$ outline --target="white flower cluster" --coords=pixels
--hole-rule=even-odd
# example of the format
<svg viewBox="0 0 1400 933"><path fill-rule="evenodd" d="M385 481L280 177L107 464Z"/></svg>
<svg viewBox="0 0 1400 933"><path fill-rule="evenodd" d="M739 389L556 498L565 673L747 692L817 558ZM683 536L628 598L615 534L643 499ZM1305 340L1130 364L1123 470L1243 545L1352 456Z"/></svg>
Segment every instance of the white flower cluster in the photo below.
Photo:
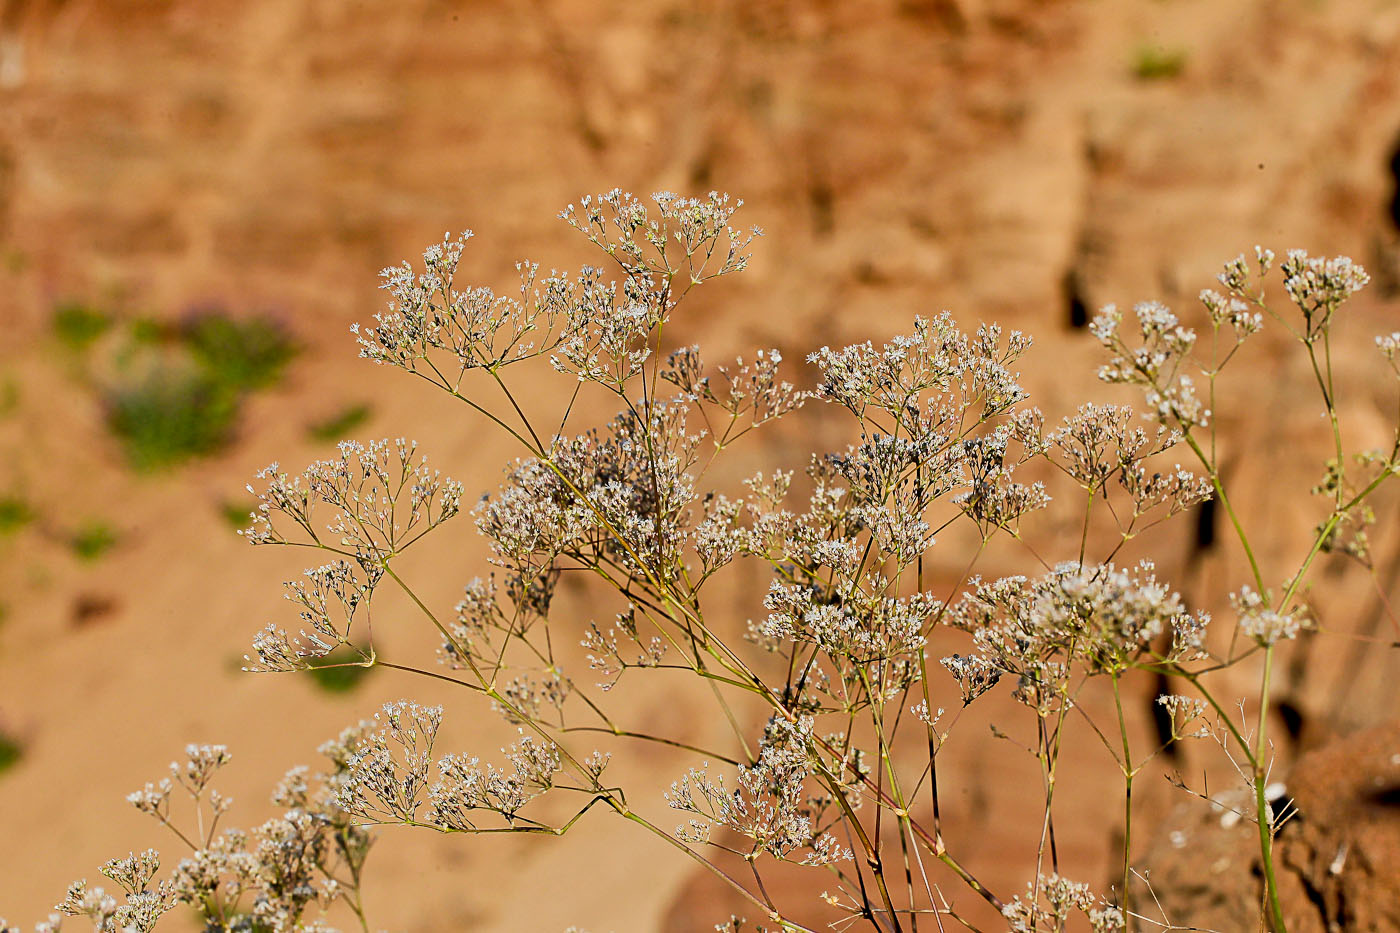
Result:
<svg viewBox="0 0 1400 933"><path fill-rule="evenodd" d="M1375 342L1379 350L1395 372L1400 377L1400 330L1387 335L1376 336Z"/></svg>
<svg viewBox="0 0 1400 933"><path fill-rule="evenodd" d="M809 355L809 361L821 367L822 377L816 395L844 406L861 418L874 409L897 418L905 429L917 434L928 433L930 414L936 413L954 399L961 410L975 412L981 421L1006 412L1026 397L1009 365L1030 347L1030 339L1018 331L1011 332L1003 346L1000 326L983 324L971 338L959 330L947 312L932 319L916 317L913 334L898 336L878 349L870 341L836 350L825 347Z"/></svg>
<svg viewBox="0 0 1400 933"><path fill-rule="evenodd" d="M1261 313L1250 310L1249 304L1237 297L1226 297L1211 289L1204 289L1199 294L1199 300L1205 308L1213 327L1217 330L1228 326L1233 332L1237 342L1260 331L1263 326L1263 317ZM1243 265L1243 257L1235 261Z"/></svg>
<svg viewBox="0 0 1400 933"><path fill-rule="evenodd" d="M1003 907L1002 913L1013 933L1031 933L1038 930L1064 930L1072 917L1077 914L1087 918L1094 933L1122 933L1126 928L1125 915L1120 907L1095 897L1087 884L1074 882L1057 874L1039 877L1037 882L1027 885L1027 893L1017 897Z"/></svg>
<svg viewBox="0 0 1400 933"><path fill-rule="evenodd" d="M658 666L665 658L667 647L665 641L658 635L645 636L638 631L636 605L616 614L615 625L605 631L592 621L580 644L588 651L587 659L590 669L608 679L597 684L605 692L613 687L623 672L629 668L649 668ZM624 652L623 641L631 643L632 647Z"/></svg>
<svg viewBox="0 0 1400 933"><path fill-rule="evenodd" d="M947 614L948 623L972 633L981 664L964 659L950 669L961 683L966 697L990 678L989 669L1019 677L1017 698L1037 707L1059 700L1073 664L1081 665L1087 674L1117 674L1144 659L1156 660L1151 644L1161 633L1171 633L1171 644L1165 658L1174 662L1200 657L1208 615L1186 611L1179 596L1155 578L1151 564L1144 562L1127 571L1111 564L1085 565L1066 561L1033 582L1017 575L988 583L978 582Z"/></svg>
<svg viewBox="0 0 1400 933"><path fill-rule="evenodd" d="M1261 645L1271 646L1282 640L1293 639L1312 625L1305 605L1297 604L1285 612L1272 607L1268 594L1261 594L1245 584L1238 593L1230 595L1231 604L1239 617L1239 624L1242 631Z"/></svg>
<svg viewBox="0 0 1400 933"><path fill-rule="evenodd" d="M477 828L475 813L495 813L511 823L528 803L551 788L561 766L558 746L522 735L521 739L504 751L512 770L506 771L489 764L483 767L477 758L448 754L437 763L442 777L430 788L427 821L442 828L461 831L471 831Z"/></svg>
<svg viewBox="0 0 1400 933"><path fill-rule="evenodd" d="M761 742L758 760L750 767L740 768L733 791L727 788L722 778L714 779L703 769L692 769L679 781L674 783L666 799L672 808L695 815L695 819L677 829L677 836L694 843L708 843L711 826L724 826L752 840L754 852L809 865L823 865L852 858L849 850L842 848L830 834L819 828L807 784L814 773L812 719L807 716L795 722L775 717L769 721Z"/></svg>
<svg viewBox="0 0 1400 933"><path fill-rule="evenodd" d="M86 880L72 882L67 890L63 901L54 906L60 914L88 919L97 933L150 933L163 915L173 909L178 902L168 884L162 884L155 890L140 889L126 893L124 902L119 902L101 887L88 888ZM54 923L49 929L57 930L58 924Z"/></svg>
<svg viewBox="0 0 1400 933"><path fill-rule="evenodd" d="M814 645L833 660L847 660L859 665L870 665L879 662L910 662L919 655L925 642L924 627L938 605L925 593L901 598L866 595L881 592L887 588L879 583L865 586L854 585L838 590L835 601L827 602L813 587L773 581L763 603L770 614L761 627L762 633L770 638Z"/></svg>
<svg viewBox="0 0 1400 933"><path fill-rule="evenodd" d="M334 804L332 786L341 772L342 759L312 787L305 768L294 769L280 786L273 802L287 808L283 815L267 821L248 834L235 828L217 832L217 826L232 802L210 786L216 772L231 759L224 746L190 745L184 761L171 763L173 779L164 779L128 796L128 801L176 833L192 851L176 865L166 880L156 880L162 862L154 848L107 861L100 870L125 891L124 903L83 881L74 882L55 909L61 915L86 917L100 933L152 930L163 915L182 904L193 906L209 930L262 929L279 933L329 931L320 918L306 916L308 908L355 896L355 892L335 877L340 869L357 879L369 848L369 837ZM182 831L172 822L170 797L178 785L199 813L198 832ZM38 929L58 931L59 916Z"/></svg>
<svg viewBox="0 0 1400 933"><path fill-rule="evenodd" d="M722 447L732 442L748 430L790 413L800 407L810 395L796 390L791 383L779 379L777 373L783 355L776 349L758 350L754 360L747 363L741 358L729 366L718 366L714 377L704 375L697 346L677 348L668 358L666 367L659 377L675 385L692 400L702 400L715 406L729 417L717 431L716 444Z"/></svg>
<svg viewBox="0 0 1400 933"><path fill-rule="evenodd" d="M336 807L371 823L421 822L449 831L473 832L481 815L494 814L513 826L520 818L520 811L531 801L550 789L561 766L560 750L554 743L523 734L519 740L503 751L511 770L481 764L480 759L451 753L434 760L432 752L442 718L442 707L427 707L405 701L386 704L374 720L348 732L324 751L341 765L334 782ZM607 760L597 755L582 767L596 781Z"/></svg>
<svg viewBox="0 0 1400 933"><path fill-rule="evenodd" d="M336 544L351 551L362 565L380 563L403 550L459 511L462 486L428 467L426 457L415 459L417 444L401 439L373 441L367 446L349 440L339 443L340 457L313 463L299 476L289 477L275 462L256 475L267 484L261 494L250 485L247 489L260 499L252 528L242 533L254 544L290 544L278 524L279 517L289 520L315 543L326 544L313 523L313 511L318 503L333 509L333 520L327 529Z"/></svg>
<svg viewBox="0 0 1400 933"><path fill-rule="evenodd" d="M611 301L611 286L603 284L600 270L585 267L576 278L555 272L541 280L537 263L517 263L520 280L517 295L497 295L488 287L458 286L456 275L470 231L453 238L450 234L423 254L424 272L416 273L408 263L382 270L382 287L391 294L388 310L375 315L372 327L352 326L363 358L415 372L442 373L431 359L436 350L454 361L458 378L470 369L493 370L547 353L566 340Z"/></svg>
<svg viewBox="0 0 1400 933"><path fill-rule="evenodd" d="M1056 461L1064 471L1091 495L1102 492L1114 478L1133 503L1133 520L1161 506L1169 517L1212 497L1213 489L1209 480L1176 466L1168 470L1157 469L1149 465L1150 460L1175 446L1183 438L1180 432L1159 426L1152 437L1141 427L1131 426L1137 412L1127 406L1086 404L1048 436L1047 445L1057 453Z"/></svg>
<svg viewBox="0 0 1400 933"><path fill-rule="evenodd" d="M1106 383L1141 386L1153 414L1161 424L1186 428L1205 426L1211 414L1197 394L1191 377L1180 372L1196 343L1196 332L1181 325L1179 319L1165 306L1156 302L1146 302L1134 306L1141 343L1131 348L1120 333L1122 314L1114 305L1107 305L1092 322L1091 331L1104 347L1114 354L1110 362L1099 369L1099 378Z"/></svg>
<svg viewBox="0 0 1400 933"><path fill-rule="evenodd" d="M1012 478L1019 463L1008 457L1008 445L1014 438L1014 426L1001 425L986 435L967 438L954 448L957 453L955 464L965 490L956 494L952 499L981 529L985 538L997 529L1015 530L1024 516L1048 506L1051 499L1042 481L1023 485Z"/></svg>
<svg viewBox="0 0 1400 933"><path fill-rule="evenodd" d="M669 192L657 192L650 197L657 209L654 218L646 205L631 194L615 189L597 196L584 196L577 207L571 203L559 216L568 224L582 232L589 240L617 261L628 275L655 274L671 278L683 274L690 283L745 269L749 258L748 247L762 232L757 226L743 233L729 223L743 202L712 190L706 198L683 198Z"/></svg>
<svg viewBox="0 0 1400 933"><path fill-rule="evenodd" d="M940 660L942 664L959 684L964 706L970 705L973 701L994 687L1001 678L1003 671L990 661L977 654L965 655L955 654Z"/></svg>
<svg viewBox="0 0 1400 933"><path fill-rule="evenodd" d="M1289 250L1281 266L1286 292L1304 315L1307 338L1312 338L1326 326L1332 314L1353 294L1364 288L1370 281L1369 276L1361 266L1344 256L1330 258L1310 257L1303 250Z"/></svg>
<svg viewBox="0 0 1400 933"><path fill-rule="evenodd" d="M1211 734L1210 727L1203 722L1198 722L1204 714L1208 705L1204 700L1169 693L1157 696L1156 702L1165 711L1171 722L1171 737L1176 740L1207 737ZM1194 723L1194 728L1186 729Z"/></svg>
<svg viewBox="0 0 1400 933"><path fill-rule="evenodd" d="M373 822L414 820L429 782L433 747L442 718L442 708L422 706L406 701L387 703L375 716L373 728L360 734L345 761L344 770L337 783L336 805L348 812Z"/></svg>
<svg viewBox="0 0 1400 933"><path fill-rule="evenodd" d="M361 563L364 579L348 561L340 560L304 572L306 581L289 581L285 597L300 607L299 616L307 628L301 629L299 638L291 636L284 628L269 623L253 640L254 657L245 655L245 670L260 672L287 672L307 669L338 647L349 643L357 612L367 603L383 572L382 565Z"/></svg>

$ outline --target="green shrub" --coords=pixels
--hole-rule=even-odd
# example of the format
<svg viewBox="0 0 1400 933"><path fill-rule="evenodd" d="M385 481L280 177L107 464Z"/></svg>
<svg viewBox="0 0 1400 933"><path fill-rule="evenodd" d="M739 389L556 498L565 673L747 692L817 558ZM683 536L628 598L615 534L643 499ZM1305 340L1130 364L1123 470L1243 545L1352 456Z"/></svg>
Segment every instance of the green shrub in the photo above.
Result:
<svg viewBox="0 0 1400 933"><path fill-rule="evenodd" d="M168 341L171 335L170 327L155 318L145 317L139 317L130 322L128 330L130 338L134 343L144 345L154 345Z"/></svg>
<svg viewBox="0 0 1400 933"><path fill-rule="evenodd" d="M296 353L295 346L282 327L266 318L235 319L221 312L209 312L194 317L183 326L181 336L192 356L214 382L240 390L267 388L276 382L285 366Z"/></svg>
<svg viewBox="0 0 1400 933"><path fill-rule="evenodd" d="M135 383L109 390L107 401L107 420L110 428L123 443L128 460L135 469L146 471L172 466L196 456L212 454L231 439L239 410L240 398L237 390L200 369L156 367Z"/></svg>
<svg viewBox="0 0 1400 933"><path fill-rule="evenodd" d="M346 407L338 413L308 426L308 435L315 440L325 442L339 441L369 420L372 413L372 407L364 402Z"/></svg>
<svg viewBox="0 0 1400 933"><path fill-rule="evenodd" d="M1173 78L1179 76L1184 69L1187 58L1186 50L1144 43L1136 50L1133 68L1134 76L1143 81Z"/></svg>
<svg viewBox="0 0 1400 933"><path fill-rule="evenodd" d="M118 537L114 529L102 520L92 520L85 523L73 532L69 539L69 545L75 556L84 561L95 561L116 545Z"/></svg>
<svg viewBox="0 0 1400 933"><path fill-rule="evenodd" d="M0 731L0 775L17 763L22 758L22 747L19 741Z"/></svg>
<svg viewBox="0 0 1400 933"><path fill-rule="evenodd" d="M11 274L18 274L24 271L29 265L29 257L21 250L10 248L0 249L0 269Z"/></svg>
<svg viewBox="0 0 1400 933"><path fill-rule="evenodd" d="M7 375L0 380L0 416L7 416L13 413L18 407L21 394L19 382L15 377Z"/></svg>
<svg viewBox="0 0 1400 933"><path fill-rule="evenodd" d="M31 522L34 517L34 513L27 501L14 495L0 496L0 536L10 535L19 531Z"/></svg>
<svg viewBox="0 0 1400 933"><path fill-rule="evenodd" d="M54 312L52 325L55 336L66 346L75 350L82 350L87 348L109 330L113 322L111 317L108 313L81 303L72 302L61 305Z"/></svg>
<svg viewBox="0 0 1400 933"><path fill-rule="evenodd" d="M358 665L362 658L354 650L346 648L333 651L311 667L309 673L314 683L323 691L334 694L347 693L355 689L371 672L371 668Z"/></svg>
<svg viewBox="0 0 1400 933"><path fill-rule="evenodd" d="M251 515L256 511L257 503L248 501L227 499L219 503L219 511L224 520L236 531L248 527L252 520Z"/></svg>
<svg viewBox="0 0 1400 933"><path fill-rule="evenodd" d="M149 471L173 466L194 457L213 454L232 439L244 394L273 384L297 349L281 326L266 318L235 319L221 312L206 312L173 327L148 316L130 321L124 342L114 350L107 370L117 374L106 379L103 391L108 426L123 443L129 463L138 470Z"/></svg>

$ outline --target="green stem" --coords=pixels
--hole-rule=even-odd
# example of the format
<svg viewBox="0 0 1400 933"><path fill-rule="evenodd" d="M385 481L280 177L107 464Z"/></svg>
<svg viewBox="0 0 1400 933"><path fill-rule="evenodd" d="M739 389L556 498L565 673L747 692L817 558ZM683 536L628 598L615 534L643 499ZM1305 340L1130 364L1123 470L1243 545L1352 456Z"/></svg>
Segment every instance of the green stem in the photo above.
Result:
<svg viewBox="0 0 1400 933"><path fill-rule="evenodd" d="M1262 572L1241 522L1220 480L1216 466L1189 431L1184 431L1183 435L1186 442L1207 471L1217 500L1224 509L1234 529L1248 560L1257 589L1261 594L1266 590Z"/></svg>
<svg viewBox="0 0 1400 933"><path fill-rule="evenodd" d="M1132 790L1135 773L1132 765L1130 747L1122 701L1119 675L1115 672L1112 676L1112 681L1116 712L1119 725L1123 756L1122 768L1125 784L1124 813L1124 831L1121 906L1125 915L1131 915L1130 883L1131 879L1132 801Z"/></svg>
<svg viewBox="0 0 1400 933"><path fill-rule="evenodd" d="M1270 702L1270 685L1274 647L1270 644L1265 651L1264 668L1262 677L1257 747L1255 752L1253 770L1256 811L1261 857L1266 884L1267 896L1274 929L1273 933L1286 933L1286 925L1280 904L1272 848L1273 831L1272 818L1266 795L1266 770L1265 757L1268 751L1267 736L1267 719Z"/></svg>

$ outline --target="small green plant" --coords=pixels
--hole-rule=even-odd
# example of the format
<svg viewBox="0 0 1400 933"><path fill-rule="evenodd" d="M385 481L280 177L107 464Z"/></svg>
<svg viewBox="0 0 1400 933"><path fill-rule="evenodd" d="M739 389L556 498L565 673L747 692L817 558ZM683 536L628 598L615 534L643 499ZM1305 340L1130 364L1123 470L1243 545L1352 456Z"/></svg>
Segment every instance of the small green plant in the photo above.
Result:
<svg viewBox="0 0 1400 933"><path fill-rule="evenodd" d="M324 442L335 442L352 433L368 421L372 413L372 407L365 402L348 406L337 413L309 425L307 433L314 440Z"/></svg>
<svg viewBox="0 0 1400 933"><path fill-rule="evenodd" d="M1145 42L1137 48L1134 59L1133 72L1138 79L1146 81L1173 78L1179 76L1185 68L1187 57L1185 50L1178 48L1169 48Z"/></svg>
<svg viewBox="0 0 1400 933"><path fill-rule="evenodd" d="M117 357L122 369L136 369L139 374L119 376L106 390L107 421L112 431L123 441L130 464L138 470L149 471L170 467L195 457L212 454L232 440L244 395L273 384L297 349L279 325L263 318L235 319L217 311L195 316L175 330L151 319L139 319L130 325L130 342Z"/></svg>
<svg viewBox="0 0 1400 933"><path fill-rule="evenodd" d="M78 351L84 350L105 334L113 324L112 316L106 312L82 303L71 302L60 305L54 312L52 324L54 334L65 346Z"/></svg>
<svg viewBox="0 0 1400 933"><path fill-rule="evenodd" d="M19 762L22 756L23 750L18 740L0 731L0 775Z"/></svg>
<svg viewBox="0 0 1400 933"><path fill-rule="evenodd" d="M30 523L35 517L33 509L26 500L16 495L11 494L0 497L0 537L17 533Z"/></svg>
<svg viewBox="0 0 1400 933"><path fill-rule="evenodd" d="M235 530L240 530L249 526L252 521L252 515L256 509L256 503L243 500L226 499L219 503L219 513L228 525Z"/></svg>
<svg viewBox="0 0 1400 933"><path fill-rule="evenodd" d="M371 667L366 666L361 655L352 649L343 648L332 652L315 663L309 670L312 681L323 691L334 694L347 693L356 689L371 672Z"/></svg>
<svg viewBox="0 0 1400 933"><path fill-rule="evenodd" d="M266 388L276 382L285 366L295 356L296 348L284 329L271 319L260 317L237 319L221 312L201 313L187 321L181 329L181 337L194 359L215 383L241 390Z"/></svg>
<svg viewBox="0 0 1400 933"><path fill-rule="evenodd" d="M29 265L29 257L21 250L10 248L0 249L0 268L10 274L18 274L24 271Z"/></svg>
<svg viewBox="0 0 1400 933"><path fill-rule="evenodd" d="M240 397L235 389L212 378L203 370L180 367L153 369L138 381L109 391L107 402L107 420L112 431L123 441L129 463L138 470L148 471L175 465L192 457L214 453L231 438L239 410Z"/></svg>
<svg viewBox="0 0 1400 933"><path fill-rule="evenodd" d="M21 395L20 385L18 379L8 374L0 378L0 417L8 416L18 408Z"/></svg>
<svg viewBox="0 0 1400 933"><path fill-rule="evenodd" d="M139 317L132 320L128 327L128 332L132 342L138 345L156 345L167 341L171 335L170 328L158 319L147 317Z"/></svg>
<svg viewBox="0 0 1400 933"><path fill-rule="evenodd" d="M69 539L70 548L75 556L85 562L95 561L112 549L118 543L118 535L110 525L98 518L84 523L73 532Z"/></svg>

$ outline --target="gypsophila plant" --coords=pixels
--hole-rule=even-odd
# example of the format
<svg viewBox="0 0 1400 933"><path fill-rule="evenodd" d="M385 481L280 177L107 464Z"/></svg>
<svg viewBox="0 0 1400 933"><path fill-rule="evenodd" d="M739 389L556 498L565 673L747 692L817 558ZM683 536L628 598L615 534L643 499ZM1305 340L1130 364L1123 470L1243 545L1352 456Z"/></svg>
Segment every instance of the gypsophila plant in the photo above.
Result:
<svg viewBox="0 0 1400 933"><path fill-rule="evenodd" d="M254 638L250 671L308 671L330 654L458 685L466 708L494 710L519 732L497 759L438 749L443 708L396 701L324 747L328 769L291 771L274 798L286 814L248 833L219 829L228 802L209 787L226 751L194 746L169 777L130 798L177 836L185 852L165 879L153 850L103 866L126 900L78 881L56 909L105 929L148 929L177 904L193 904L209 930L321 929L323 909L339 902L368 930L358 882L375 827L391 825L462 834L563 834L587 815L607 810L708 868L746 902L754 927L735 916L715 929L801 930L817 910L838 930L986 929L989 909L1012 931L1169 927L1132 900L1135 782L1160 749L1135 747L1123 705L1125 684L1163 676L1180 688L1158 698L1174 740L1216 740L1256 802L1264 923L1283 933L1273 841L1281 821L1268 805L1270 680L1278 651L1314 622L1301 598L1317 554L1336 550L1366 560L1367 501L1397 471L1400 440L1359 457L1343 443L1332 354L1334 321L1367 275L1347 259L1319 260L1294 252L1278 265L1290 310L1264 295L1275 255L1233 260L1202 301L1207 340L1159 303L1102 311L1092 329L1111 357L1099 377L1140 392L1145 408L1090 403L1054 422L1029 405L1016 370L1030 339L989 324L967 334L946 314L916 319L909 334L810 354L816 385L800 390L781 376L777 349L716 366L666 336L691 289L745 268L757 231L732 225L739 201L657 194L649 204L615 190L562 212L612 266L566 274L521 263L519 288L505 295L463 280L468 233L428 248L420 270L406 264L383 272L389 307L356 332L361 356L434 385L514 441L519 454L472 513L493 569L468 581L456 607L429 606L398 559L459 512L463 492L404 441L341 444L339 455L292 474L274 464L261 473L252 544L318 549L325 561L288 586L296 632L272 623ZM1298 342L1311 367L1335 447L1318 488L1321 518L1303 558L1289 569L1265 566L1227 489L1217 453L1216 389L1223 370L1270 321ZM964 709L1000 689L1019 705L1035 739L1027 748L1043 794L1042 820L1030 827L1024 892L991 891L945 828L937 762ZM1053 791L1067 732L1076 728L1100 738L1123 789L1121 872L1099 892L1059 874ZM1250 571L1228 597L1236 618L1213 624L1147 562L1119 554L1135 537L1211 498L1228 518ZM850 444L729 483L719 464L738 439L813 402L851 420ZM714 742L636 729L624 686L646 678L699 684L729 736ZM387 591L437 635L436 664L382 656L369 620ZM668 788L620 788L608 780L609 760L650 744L694 758ZM711 584L741 563L766 569L747 627L709 598ZM820 875L821 902L787 904L764 881L777 862ZM973 572L979 556L998 538L1029 555L1028 573L984 580ZM1079 530L1043 555L1028 535L1053 496ZM955 585L936 589L931 568L956 524L973 543ZM543 369L567 386L549 417L528 414L517 387ZM565 573L582 575L597 589L586 614L555 598ZM1218 674L1246 664L1260 673L1254 697L1220 695ZM1115 715L1099 722L1081 701L1091 688L1111 693ZM929 652L938 628L964 647L942 659ZM1385 361L1396 370L1400 335L1377 338ZM583 426L581 412L606 402L617 414ZM653 813L663 800L680 822L670 829ZM195 826L176 821L175 801L183 796Z"/></svg>

